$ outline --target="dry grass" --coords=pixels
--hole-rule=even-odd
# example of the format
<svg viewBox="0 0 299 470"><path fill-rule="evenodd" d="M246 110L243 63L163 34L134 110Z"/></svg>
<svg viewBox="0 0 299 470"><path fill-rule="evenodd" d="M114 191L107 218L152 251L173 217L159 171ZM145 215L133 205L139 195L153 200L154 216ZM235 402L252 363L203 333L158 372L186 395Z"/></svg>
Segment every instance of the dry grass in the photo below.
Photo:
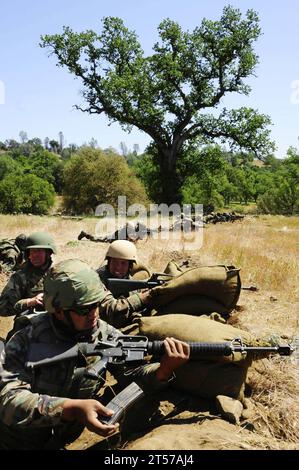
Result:
<svg viewBox="0 0 299 470"><path fill-rule="evenodd" d="M266 437L274 438L281 442L298 443L299 429L299 409L298 404L299 384L298 361L297 364L290 363L290 360L283 360L280 358L272 358L274 359L258 361L250 371L248 381L252 388L253 392L252 398L255 404L255 419L252 421L258 431Z"/></svg>
<svg viewBox="0 0 299 470"><path fill-rule="evenodd" d="M281 218L277 220L273 217L267 219L254 217L249 217L242 223L222 224L221 229L217 225L209 226L205 229L208 233L205 238L207 242L203 249L207 257L211 257L217 262L231 263L242 268L243 283L257 283L260 288L280 291L288 289L292 291L293 295L298 297L299 281L299 218Z"/></svg>
<svg viewBox="0 0 299 470"><path fill-rule="evenodd" d="M139 260L157 271L163 270L170 259L182 260L188 258L194 263L211 264L233 264L241 268L242 284L256 284L259 288L258 292L242 291L239 301L240 310L233 315L232 320L237 326L247 330L258 336L273 334L288 338L299 337L299 320L298 316L299 298L298 288L299 284L299 217L261 216L259 217L248 217L239 223L210 225L204 228L203 247L187 251L185 245L179 242L150 240L137 242ZM252 448L290 449L299 444L299 414L298 397L299 375L298 359L275 359L259 361L250 371L249 381L253 391L252 399L255 405L254 427L256 431L243 447ZM57 243L58 251L54 261L74 257L87 261L92 267L98 267L103 261L108 245L101 243L94 243L87 240L77 241L77 236L82 229L94 234L98 219L88 218L81 220L31 216L8 216L0 215L0 237L13 237L22 232L29 233L36 230L47 230L52 233ZM4 336L9 328L9 319L0 318L0 336ZM0 275L0 289L7 279L4 275ZM224 441L221 448L230 448L225 445Z"/></svg>

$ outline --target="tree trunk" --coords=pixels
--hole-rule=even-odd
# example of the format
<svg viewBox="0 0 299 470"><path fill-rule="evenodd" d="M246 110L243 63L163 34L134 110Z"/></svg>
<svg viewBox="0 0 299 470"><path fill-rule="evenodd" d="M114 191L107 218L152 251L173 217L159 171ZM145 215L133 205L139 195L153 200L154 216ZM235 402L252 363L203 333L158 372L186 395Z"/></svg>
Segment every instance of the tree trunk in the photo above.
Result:
<svg viewBox="0 0 299 470"><path fill-rule="evenodd" d="M170 152L165 153L159 153L159 161L161 180L161 194L159 203L164 203L170 205L173 203L182 204L182 195L181 191L182 181L176 170L176 160Z"/></svg>

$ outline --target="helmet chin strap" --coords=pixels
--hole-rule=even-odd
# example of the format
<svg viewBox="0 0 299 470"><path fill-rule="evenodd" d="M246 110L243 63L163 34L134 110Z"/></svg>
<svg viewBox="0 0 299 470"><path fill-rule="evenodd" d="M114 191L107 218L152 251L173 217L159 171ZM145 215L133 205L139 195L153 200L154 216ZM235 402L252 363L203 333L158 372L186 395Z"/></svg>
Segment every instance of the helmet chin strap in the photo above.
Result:
<svg viewBox="0 0 299 470"><path fill-rule="evenodd" d="M63 314L65 319L67 323L67 325L73 333L77 333L77 330L76 330L72 319L70 313L70 311L63 311Z"/></svg>
<svg viewBox="0 0 299 470"><path fill-rule="evenodd" d="M67 325L72 333L76 336L78 341L88 340L92 338L92 333L94 332L95 328L90 329L86 330L82 330L80 331L76 330L72 319L70 313L70 311L63 311L64 317L66 319Z"/></svg>

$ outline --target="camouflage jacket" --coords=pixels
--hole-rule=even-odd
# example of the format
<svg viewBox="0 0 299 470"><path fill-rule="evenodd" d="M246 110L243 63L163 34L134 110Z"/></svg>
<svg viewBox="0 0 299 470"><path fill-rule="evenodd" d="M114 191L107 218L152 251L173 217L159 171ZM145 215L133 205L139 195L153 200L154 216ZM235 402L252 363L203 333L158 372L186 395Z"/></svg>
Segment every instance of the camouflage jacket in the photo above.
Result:
<svg viewBox="0 0 299 470"><path fill-rule="evenodd" d="M98 274L103 284L108 288L108 282L107 282L109 278L114 278L116 277L112 274L110 272L107 264L104 265L99 267L96 271ZM123 278L128 279L129 279L132 277L128 274ZM114 296L116 294L112 291L111 291Z"/></svg>
<svg viewBox="0 0 299 470"><path fill-rule="evenodd" d="M43 292L43 279L50 266L50 262L45 269L35 268L28 260L21 269L12 274L12 275L2 292L0 298L0 316L8 316L17 315L26 310L27 310L27 299L35 296L39 293Z"/></svg>
<svg viewBox="0 0 299 470"><path fill-rule="evenodd" d="M103 299L100 303L100 308L101 318L117 328L121 328L131 323L135 312L141 312L145 307L140 298L140 296L137 291L133 293L128 297L123 297L115 298L112 292L105 287L105 291L103 293ZM106 286L107 280L111 275L105 265L97 270L97 272L104 286Z"/></svg>
<svg viewBox="0 0 299 470"><path fill-rule="evenodd" d="M59 439L60 446L64 443L74 440L83 430L82 426L77 423L66 423L61 421L62 406L66 398L92 398L105 383L105 370L97 380L80 372L90 365L94 365L102 358L94 357L85 358L81 356L41 367L35 373L25 367L31 343L46 343L51 348L58 344L73 347L77 341L84 341L78 336L74 337L65 325L57 320L50 313L41 313L31 316L30 324L15 334L6 345L4 367L0 375L0 427L1 437L0 448L31 449L43 448L53 436ZM134 379L145 391L152 392L165 387L168 382L159 382L156 378L156 372L160 363L153 363L129 370L119 367L113 374L119 383L123 383L123 388ZM94 330L92 336L87 339L93 342L100 340L110 341L119 336L120 332L100 319L97 326Z"/></svg>
<svg viewBox="0 0 299 470"><path fill-rule="evenodd" d="M23 260L23 254L15 243L15 239L2 239L0 242L0 271L8 272L13 270L19 267Z"/></svg>

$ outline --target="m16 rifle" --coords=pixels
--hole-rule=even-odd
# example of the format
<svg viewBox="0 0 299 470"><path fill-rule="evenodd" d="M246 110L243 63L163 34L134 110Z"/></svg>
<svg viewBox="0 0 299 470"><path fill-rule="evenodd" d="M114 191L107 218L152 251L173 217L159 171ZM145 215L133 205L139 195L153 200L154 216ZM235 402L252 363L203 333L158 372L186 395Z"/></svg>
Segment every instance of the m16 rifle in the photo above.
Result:
<svg viewBox="0 0 299 470"><path fill-rule="evenodd" d="M115 296L121 296L119 295L127 296L133 291L143 289L150 289L154 287L162 285L166 282L173 278L174 276L164 273L154 272L148 280L123 279L115 278L107 278L107 288L112 291Z"/></svg>
<svg viewBox="0 0 299 470"><path fill-rule="evenodd" d="M26 368L33 370L60 362L70 360L79 357L100 356L100 361L87 367L85 373L87 377L99 378L105 370L115 366L125 365L135 367L144 363L148 356L160 357L165 353L163 341L149 341L146 336L128 336L119 336L114 342L102 341L94 343L78 343L71 347L64 343L59 346L54 344L32 343L29 350L28 360L25 365ZM229 356L235 353L247 354L264 355L278 354L282 356L290 356L294 350L291 345L261 346L245 346L239 337L230 342L205 343L201 342L187 342L190 347L190 360L220 356ZM144 395L143 390L134 382L133 382L109 402L106 406L114 411L113 417L101 417L101 421L110 424L116 423L125 411Z"/></svg>

